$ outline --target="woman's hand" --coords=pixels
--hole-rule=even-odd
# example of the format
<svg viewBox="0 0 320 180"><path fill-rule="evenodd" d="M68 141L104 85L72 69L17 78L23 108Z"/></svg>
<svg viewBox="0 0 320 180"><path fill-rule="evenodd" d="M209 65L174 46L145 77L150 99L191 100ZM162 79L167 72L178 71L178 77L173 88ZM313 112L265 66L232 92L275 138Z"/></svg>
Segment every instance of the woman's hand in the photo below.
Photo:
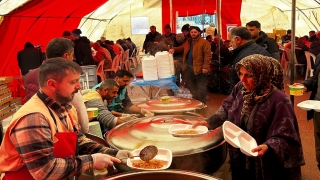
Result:
<svg viewBox="0 0 320 180"><path fill-rule="evenodd" d="M209 129L209 125L208 122L204 120L199 120L201 121L197 121L193 124L192 128L196 128L196 127L201 125L204 126L208 127Z"/></svg>
<svg viewBox="0 0 320 180"><path fill-rule="evenodd" d="M262 144L257 147L253 149L252 148L252 152L258 152L257 158L258 157L259 157L263 156L268 149L268 146L266 144Z"/></svg>

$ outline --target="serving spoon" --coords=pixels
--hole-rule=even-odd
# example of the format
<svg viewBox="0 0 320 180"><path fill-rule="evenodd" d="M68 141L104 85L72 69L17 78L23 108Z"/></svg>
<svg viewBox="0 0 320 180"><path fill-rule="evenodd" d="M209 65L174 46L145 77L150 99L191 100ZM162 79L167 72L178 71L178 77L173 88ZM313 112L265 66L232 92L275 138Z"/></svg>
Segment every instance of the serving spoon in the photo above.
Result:
<svg viewBox="0 0 320 180"><path fill-rule="evenodd" d="M145 147L140 151L139 155L134 156L130 157L121 158L120 160L134 157L141 157L139 158L143 161L149 161L151 160L157 155L158 151L157 147L152 145L150 145Z"/></svg>

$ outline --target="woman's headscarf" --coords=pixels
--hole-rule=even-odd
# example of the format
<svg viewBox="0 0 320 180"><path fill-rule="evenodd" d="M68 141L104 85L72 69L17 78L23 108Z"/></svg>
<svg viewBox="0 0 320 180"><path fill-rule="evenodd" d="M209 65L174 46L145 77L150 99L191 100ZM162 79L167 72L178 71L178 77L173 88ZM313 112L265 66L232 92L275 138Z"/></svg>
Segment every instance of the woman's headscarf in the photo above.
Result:
<svg viewBox="0 0 320 180"><path fill-rule="evenodd" d="M246 57L236 64L236 70L239 75L240 66L243 66L251 75L253 77L255 88L254 90L247 90L242 86L241 92L243 96L244 102L241 114L241 120L246 122L250 115L255 104L261 102L267 98L273 91L276 88L283 91L284 87L283 78L283 72L279 62L276 59L261 55L255 54Z"/></svg>

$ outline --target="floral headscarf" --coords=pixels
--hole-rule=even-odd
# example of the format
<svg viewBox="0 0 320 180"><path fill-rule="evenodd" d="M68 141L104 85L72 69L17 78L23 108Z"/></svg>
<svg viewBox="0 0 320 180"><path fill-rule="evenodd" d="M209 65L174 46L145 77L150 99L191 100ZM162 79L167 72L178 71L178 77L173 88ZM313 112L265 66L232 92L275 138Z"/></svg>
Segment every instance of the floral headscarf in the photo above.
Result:
<svg viewBox="0 0 320 180"><path fill-rule="evenodd" d="M281 67L279 63L276 59L261 55L255 54L246 57L236 64L236 70L239 75L239 70L241 65L252 75L254 81L255 89L250 91L242 87L241 92L242 93L244 102L241 114L241 121L247 122L254 106L258 103L264 101L273 91L276 88L283 91L284 87L283 78L283 72Z"/></svg>

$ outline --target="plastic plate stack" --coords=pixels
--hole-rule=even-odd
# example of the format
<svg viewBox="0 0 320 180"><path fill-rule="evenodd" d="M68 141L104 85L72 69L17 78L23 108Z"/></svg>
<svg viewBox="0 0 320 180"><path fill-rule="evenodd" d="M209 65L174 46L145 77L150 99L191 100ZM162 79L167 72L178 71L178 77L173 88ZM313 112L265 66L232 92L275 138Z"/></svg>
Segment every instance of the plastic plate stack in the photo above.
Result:
<svg viewBox="0 0 320 180"><path fill-rule="evenodd" d="M157 80L158 78L157 69L157 65L156 58L154 56L151 56L147 57L143 57L142 60L142 69L143 77L144 81Z"/></svg>
<svg viewBox="0 0 320 180"><path fill-rule="evenodd" d="M159 78L168 78L172 76L173 74L171 69L173 66L173 59L170 59L169 57L169 53L166 51L162 51L164 52L157 52L155 55L157 63L157 67L158 75ZM174 68L173 71L174 73Z"/></svg>
<svg viewBox="0 0 320 180"><path fill-rule="evenodd" d="M240 148L241 152L247 155L248 156L257 156L258 154L258 152L254 152L254 154L251 150L257 147L257 144L254 138L234 124L228 121L225 121L222 127L223 127L223 131L224 139L231 145L236 148Z"/></svg>

